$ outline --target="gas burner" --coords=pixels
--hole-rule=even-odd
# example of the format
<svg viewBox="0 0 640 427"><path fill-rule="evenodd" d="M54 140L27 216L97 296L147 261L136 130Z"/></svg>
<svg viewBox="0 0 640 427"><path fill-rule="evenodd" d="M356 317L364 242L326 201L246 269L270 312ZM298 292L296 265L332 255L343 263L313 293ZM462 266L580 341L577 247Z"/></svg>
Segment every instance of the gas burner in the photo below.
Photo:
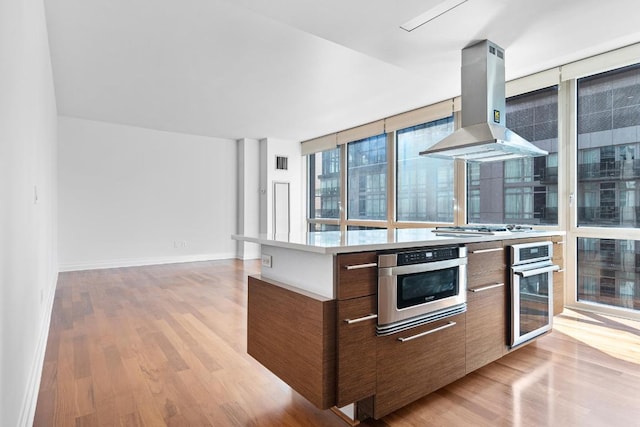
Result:
<svg viewBox="0 0 640 427"><path fill-rule="evenodd" d="M498 235L511 234L511 232L527 231L532 229L530 226L516 225L511 224L507 225L480 224L480 225L446 226L436 227L433 231L438 234L455 234L490 235Z"/></svg>
<svg viewBox="0 0 640 427"><path fill-rule="evenodd" d="M509 224L505 226L509 230L514 232L525 231L530 231L534 229L530 226L526 225L521 225Z"/></svg>

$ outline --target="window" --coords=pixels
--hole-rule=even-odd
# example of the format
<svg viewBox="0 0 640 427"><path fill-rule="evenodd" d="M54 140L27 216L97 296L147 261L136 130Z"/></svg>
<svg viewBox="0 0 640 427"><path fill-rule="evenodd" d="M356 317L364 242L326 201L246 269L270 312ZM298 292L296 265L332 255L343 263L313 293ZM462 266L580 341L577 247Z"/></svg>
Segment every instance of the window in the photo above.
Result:
<svg viewBox="0 0 640 427"><path fill-rule="evenodd" d="M578 264L577 293L578 301L590 303L595 303L630 309L640 310L640 277L636 273L640 267L640 241L590 238L578 238Z"/></svg>
<svg viewBox="0 0 640 427"><path fill-rule="evenodd" d="M371 220L387 220L387 153L386 134L383 134L347 144L347 187L348 208L347 213L348 219Z"/></svg>
<svg viewBox="0 0 640 427"><path fill-rule="evenodd" d="M340 148L335 149L309 155L308 160L309 182L309 209L308 211L309 219L339 219L340 215Z"/></svg>
<svg viewBox="0 0 640 427"><path fill-rule="evenodd" d="M558 225L558 207L557 203L558 167L557 159L558 145L558 96L557 85L549 88L514 97L508 99L506 105L506 126L535 145L549 152L547 157L527 158L488 163L469 163L467 167L467 220L471 223L500 223Z"/></svg>
<svg viewBox="0 0 640 427"><path fill-rule="evenodd" d="M640 164L635 157L640 149L640 64L577 80L578 114L577 120L578 134L577 146L578 170L577 196L578 216L578 226L619 227L638 227L639 223L640 207L638 203L638 180L640 176Z"/></svg>
<svg viewBox="0 0 640 427"><path fill-rule="evenodd" d="M453 132L453 116L400 130L396 134L397 166L396 188L397 220L404 221L454 222L454 173L453 160L445 160L419 156L419 153Z"/></svg>

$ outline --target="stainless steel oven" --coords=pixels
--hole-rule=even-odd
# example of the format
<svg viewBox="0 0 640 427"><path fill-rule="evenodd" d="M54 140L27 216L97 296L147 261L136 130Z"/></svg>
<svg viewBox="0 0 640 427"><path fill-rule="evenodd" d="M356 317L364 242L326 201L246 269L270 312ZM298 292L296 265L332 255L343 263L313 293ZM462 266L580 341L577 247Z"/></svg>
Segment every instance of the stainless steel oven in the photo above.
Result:
<svg viewBox="0 0 640 427"><path fill-rule="evenodd" d="M536 243L516 244L511 246L511 347L515 347L539 335L551 330L553 317L553 272L559 270L559 266L552 263L553 249L553 242L534 242Z"/></svg>
<svg viewBox="0 0 640 427"><path fill-rule="evenodd" d="M465 247L446 246L378 255L378 335L386 335L466 311L467 256Z"/></svg>

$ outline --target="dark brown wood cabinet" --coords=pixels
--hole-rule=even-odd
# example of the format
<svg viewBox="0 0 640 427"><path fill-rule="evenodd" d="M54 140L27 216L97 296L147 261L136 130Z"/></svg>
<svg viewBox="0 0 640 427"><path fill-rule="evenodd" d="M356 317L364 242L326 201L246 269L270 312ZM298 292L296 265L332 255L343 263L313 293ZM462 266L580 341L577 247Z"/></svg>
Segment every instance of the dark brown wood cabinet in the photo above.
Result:
<svg viewBox="0 0 640 427"><path fill-rule="evenodd" d="M361 253L340 254L336 256L335 267L335 282L337 285L337 299L341 300L369 295L375 295L377 292L377 252L363 252Z"/></svg>
<svg viewBox="0 0 640 427"><path fill-rule="evenodd" d="M335 265L335 273L338 299L337 304L337 319L336 406L340 407L373 396L376 392L376 338L377 310L377 254L373 252L358 253L337 255Z"/></svg>
<svg viewBox="0 0 640 427"><path fill-rule="evenodd" d="M484 242L468 244L467 287L467 312L386 336L377 336L377 253L372 251L334 255L335 299L326 298L258 276L249 277L248 293L247 352L319 408L340 407L355 403L357 418L371 416L378 419L462 377L466 374L498 359L508 352L507 341L509 294L509 244L551 239L539 238ZM554 272L554 314L561 312L564 304L564 272ZM563 269L563 236L554 236L554 262Z"/></svg>
<svg viewBox="0 0 640 427"><path fill-rule="evenodd" d="M507 305L508 291L507 257L501 240L467 245L468 267L466 339L466 373L471 372L502 357L505 353L507 348L507 341L506 332L508 320Z"/></svg>
<svg viewBox="0 0 640 427"><path fill-rule="evenodd" d="M564 270L565 266L564 261L564 251L565 247L564 242L564 236L554 236L552 240L554 244L553 249L553 256L552 260L554 264L560 266L560 270L553 273L553 281L554 290L553 294L554 300L554 315L561 314L564 308L565 298L564 292L565 274Z"/></svg>
<svg viewBox="0 0 640 427"><path fill-rule="evenodd" d="M458 315L383 337L378 337L377 360L377 391L374 402L374 418L378 419L462 377L465 373L465 312Z"/></svg>
<svg viewBox="0 0 640 427"><path fill-rule="evenodd" d="M256 276L249 276L248 284L247 352L286 383L319 408L326 409L335 405L335 343L336 339L335 324L336 314L335 305L336 301L290 289L286 285Z"/></svg>
<svg viewBox="0 0 640 427"><path fill-rule="evenodd" d="M337 332L338 337L337 346L337 379L336 406L341 407L376 394L376 318L372 317L377 313L377 303L375 295L338 301Z"/></svg>

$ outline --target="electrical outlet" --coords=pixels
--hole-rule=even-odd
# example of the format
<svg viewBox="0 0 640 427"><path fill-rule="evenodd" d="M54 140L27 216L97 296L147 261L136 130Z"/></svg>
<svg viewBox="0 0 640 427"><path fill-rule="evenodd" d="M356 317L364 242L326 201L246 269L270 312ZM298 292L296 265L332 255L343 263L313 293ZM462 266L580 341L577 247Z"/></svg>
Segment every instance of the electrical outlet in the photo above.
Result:
<svg viewBox="0 0 640 427"><path fill-rule="evenodd" d="M271 268L272 266L272 255L262 254L261 259L261 263L263 267Z"/></svg>

